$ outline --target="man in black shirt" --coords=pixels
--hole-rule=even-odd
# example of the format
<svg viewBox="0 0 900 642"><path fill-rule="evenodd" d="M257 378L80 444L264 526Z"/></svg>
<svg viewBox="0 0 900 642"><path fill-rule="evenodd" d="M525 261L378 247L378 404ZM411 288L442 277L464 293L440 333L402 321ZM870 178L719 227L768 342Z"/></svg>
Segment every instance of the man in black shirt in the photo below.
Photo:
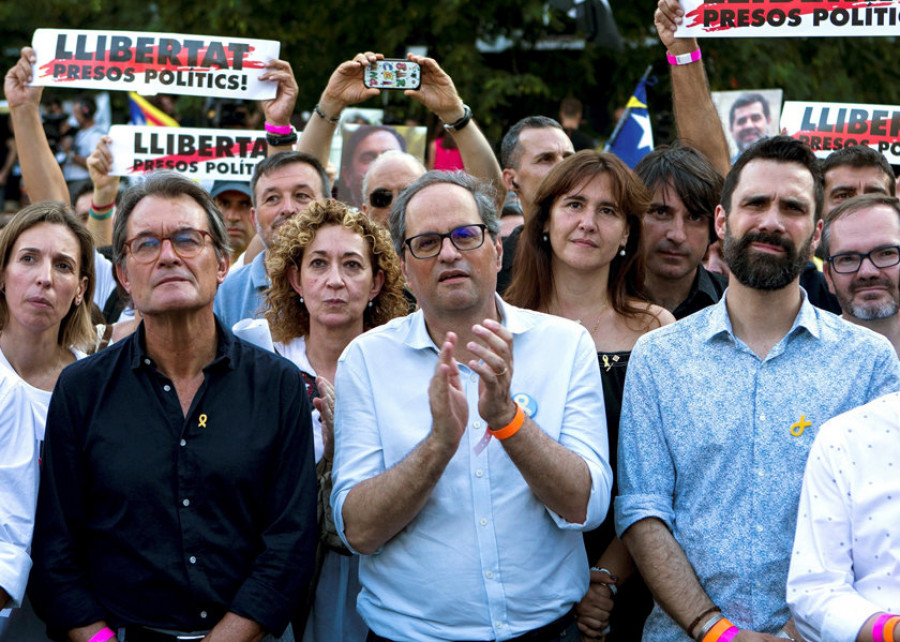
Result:
<svg viewBox="0 0 900 642"><path fill-rule="evenodd" d="M704 156L693 148L682 146L669 147L661 146L643 158L635 168L635 172L645 184L652 196L649 210L644 214L642 248L645 259L645 288L648 299L669 310L678 319L718 302L727 285L727 279L704 269L702 261L708 247L716 238L714 227L714 213L719 201L724 179Z"/></svg>
<svg viewBox="0 0 900 642"><path fill-rule="evenodd" d="M542 180L554 166L575 152L571 141L560 124L552 118L541 116L529 116L514 124L503 138L501 145L501 161L503 181L507 189L517 194L526 222L531 215L535 195ZM497 279L497 291L502 294L512 281L512 266L522 225L507 236L503 243L502 267Z"/></svg>
<svg viewBox="0 0 900 642"><path fill-rule="evenodd" d="M31 598L54 639L107 640L116 631L130 642L184 639L256 641L269 634L281 635L312 573L316 533L316 496L310 411L298 369L288 362L235 338L213 315L213 298L229 267L227 235L220 214L208 195L190 180L163 172L128 190L117 213L113 242L118 276L144 319L136 334L63 372L50 403L34 542Z"/></svg>

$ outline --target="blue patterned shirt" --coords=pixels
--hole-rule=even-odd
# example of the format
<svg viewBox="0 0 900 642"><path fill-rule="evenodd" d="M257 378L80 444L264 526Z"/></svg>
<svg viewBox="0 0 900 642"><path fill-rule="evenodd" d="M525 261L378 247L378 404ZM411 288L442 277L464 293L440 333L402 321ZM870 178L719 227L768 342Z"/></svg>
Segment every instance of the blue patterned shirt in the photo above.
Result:
<svg viewBox="0 0 900 642"><path fill-rule="evenodd" d="M805 461L818 429L829 418L900 388L900 363L886 338L811 306L806 297L790 331L762 360L734 334L726 306L727 291L721 302L640 338L632 354L625 388L619 438L619 496L615 499L616 527L620 537L635 521L657 517L670 528L710 598L737 627L774 634L789 618L785 588ZM656 605L645 626L644 640L683 642L691 639Z"/></svg>

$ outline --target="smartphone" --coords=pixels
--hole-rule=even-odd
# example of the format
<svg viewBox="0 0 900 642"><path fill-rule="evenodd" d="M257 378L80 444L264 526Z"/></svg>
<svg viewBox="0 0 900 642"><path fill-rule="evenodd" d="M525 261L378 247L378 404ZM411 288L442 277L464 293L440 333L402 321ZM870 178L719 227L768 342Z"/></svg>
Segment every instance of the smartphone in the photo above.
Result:
<svg viewBox="0 0 900 642"><path fill-rule="evenodd" d="M403 90L410 89L418 89L420 85L421 73L419 64L411 61L400 59L384 59L369 65L364 72L364 85L369 88Z"/></svg>

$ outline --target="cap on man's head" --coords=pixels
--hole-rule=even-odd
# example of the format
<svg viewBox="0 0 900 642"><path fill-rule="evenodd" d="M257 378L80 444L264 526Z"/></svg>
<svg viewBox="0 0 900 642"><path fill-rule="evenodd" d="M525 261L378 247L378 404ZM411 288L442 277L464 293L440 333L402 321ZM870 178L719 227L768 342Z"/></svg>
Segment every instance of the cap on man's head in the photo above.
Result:
<svg viewBox="0 0 900 642"><path fill-rule="evenodd" d="M249 182L239 181L215 181L210 191L210 197L215 198L225 192L234 191L241 193L252 199L252 194Z"/></svg>

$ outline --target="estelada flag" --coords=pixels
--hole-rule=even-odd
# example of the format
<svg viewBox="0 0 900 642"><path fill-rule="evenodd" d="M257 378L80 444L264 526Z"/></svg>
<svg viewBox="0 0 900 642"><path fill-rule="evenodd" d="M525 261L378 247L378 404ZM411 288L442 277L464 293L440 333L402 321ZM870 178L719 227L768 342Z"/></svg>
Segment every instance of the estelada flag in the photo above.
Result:
<svg viewBox="0 0 900 642"><path fill-rule="evenodd" d="M178 121L150 103L147 99L134 92L129 92L129 104L131 117L130 124L135 125L155 126L178 127L179 125Z"/></svg>

